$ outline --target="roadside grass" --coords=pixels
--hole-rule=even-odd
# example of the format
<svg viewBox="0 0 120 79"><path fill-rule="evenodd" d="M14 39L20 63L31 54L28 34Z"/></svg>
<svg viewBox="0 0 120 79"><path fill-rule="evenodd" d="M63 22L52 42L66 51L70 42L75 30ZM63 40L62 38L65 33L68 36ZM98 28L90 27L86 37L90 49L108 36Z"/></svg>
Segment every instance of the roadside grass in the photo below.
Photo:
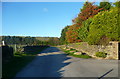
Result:
<svg viewBox="0 0 120 79"><path fill-rule="evenodd" d="M88 55L81 55L83 54L79 55L75 55L73 54L70 56L79 57L77 58L82 58L87 59L92 57Z"/></svg>
<svg viewBox="0 0 120 79"><path fill-rule="evenodd" d="M80 45L83 43L80 42L78 43L74 43Z"/></svg>
<svg viewBox="0 0 120 79"><path fill-rule="evenodd" d="M86 54L75 55L74 53L79 51L75 49L72 49L68 50L60 48L61 51L62 49L63 53L64 51L66 55L67 53L67 55L79 58L84 58L85 59L92 58L92 57ZM69 52L71 51L75 50L74 51L76 52Z"/></svg>
<svg viewBox="0 0 120 79"><path fill-rule="evenodd" d="M32 49L34 52L32 53L23 53L17 52L15 53L13 58L6 62L3 62L2 65L2 78L10 78L15 77L15 76L17 73L18 72L21 70L23 69L21 68L23 68L35 58L38 53L47 48L48 47L44 47L40 48L38 49L40 50L36 49L38 50Z"/></svg>

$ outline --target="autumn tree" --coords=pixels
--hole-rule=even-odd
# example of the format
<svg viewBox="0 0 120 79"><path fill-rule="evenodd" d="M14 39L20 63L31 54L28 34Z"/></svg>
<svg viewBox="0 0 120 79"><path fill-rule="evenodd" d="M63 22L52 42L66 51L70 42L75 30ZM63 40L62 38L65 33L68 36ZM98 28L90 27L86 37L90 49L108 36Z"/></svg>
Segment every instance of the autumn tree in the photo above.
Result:
<svg viewBox="0 0 120 79"><path fill-rule="evenodd" d="M81 25L83 21L87 20L89 17L93 17L95 15L99 13L97 12L99 12L103 9L98 7L98 6L92 4L94 3L86 2L81 10L82 11L78 14L78 18L77 16L73 21L73 23L78 23L76 24Z"/></svg>
<svg viewBox="0 0 120 79"><path fill-rule="evenodd" d="M78 30L79 26L78 28L76 24L72 25L71 25L66 33L66 39L68 43L72 43L79 42L82 40L79 40L78 33L76 30Z"/></svg>
<svg viewBox="0 0 120 79"><path fill-rule="evenodd" d="M86 2L81 10L82 11L78 14L78 18L77 16L76 18L72 20L74 24L70 26L67 32L66 33L66 38L69 43L80 42L81 41L80 38L80 32L79 34L82 25L82 21L83 22L89 18L92 17L102 10L102 7L101 9L97 7L99 6L93 5L93 3L87 2Z"/></svg>

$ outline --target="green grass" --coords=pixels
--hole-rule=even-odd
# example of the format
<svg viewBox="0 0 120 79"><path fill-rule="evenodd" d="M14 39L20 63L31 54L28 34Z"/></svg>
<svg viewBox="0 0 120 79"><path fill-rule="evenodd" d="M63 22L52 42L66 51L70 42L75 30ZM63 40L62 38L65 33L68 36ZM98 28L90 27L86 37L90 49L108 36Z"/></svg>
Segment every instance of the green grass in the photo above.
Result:
<svg viewBox="0 0 120 79"><path fill-rule="evenodd" d="M15 53L13 58L8 61L6 64L6 62L2 62L4 63L1 65L3 65L2 70L2 76L3 78L7 78L14 77L17 73L18 72L23 68L36 57L36 54L43 50L47 48L48 47L45 47L41 49L35 51L35 49L33 53L21 54L20 53L20 52Z"/></svg>
<svg viewBox="0 0 120 79"><path fill-rule="evenodd" d="M73 54L70 56L79 57L77 58L82 58L87 59L92 57L88 55L81 55L83 54L79 55L75 55Z"/></svg>
<svg viewBox="0 0 120 79"><path fill-rule="evenodd" d="M25 55L27 56L23 55L23 56L16 55L16 56L9 61L10 62L4 63L3 62L3 67L2 74L3 78L4 78L8 77L6 78L10 77L14 77L15 76L18 71L19 73L19 69L20 70L31 61L33 60L35 56L29 56Z"/></svg>
<svg viewBox="0 0 120 79"><path fill-rule="evenodd" d="M83 44L80 42L74 44L81 45Z"/></svg>
<svg viewBox="0 0 120 79"><path fill-rule="evenodd" d="M91 56L87 55L81 55L83 54L79 55L74 55L75 52L79 52L78 51L74 49L76 51L74 52L69 52L72 50L67 50L60 48L63 52L64 51L67 55L79 58L85 58L83 59L93 58Z"/></svg>
<svg viewBox="0 0 120 79"><path fill-rule="evenodd" d="M70 48L71 52L73 50L74 51L75 50L76 52L76 49Z"/></svg>

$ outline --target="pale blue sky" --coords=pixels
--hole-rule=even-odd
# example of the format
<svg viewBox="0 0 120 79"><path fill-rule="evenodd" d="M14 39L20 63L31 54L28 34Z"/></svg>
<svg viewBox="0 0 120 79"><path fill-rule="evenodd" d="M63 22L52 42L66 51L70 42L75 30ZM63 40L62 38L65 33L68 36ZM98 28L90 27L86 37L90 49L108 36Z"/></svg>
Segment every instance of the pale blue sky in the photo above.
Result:
<svg viewBox="0 0 120 79"><path fill-rule="evenodd" d="M85 2L86 1L95 2L108 1L112 2L116 1L120 1L120 0L0 0L3 2Z"/></svg>
<svg viewBox="0 0 120 79"><path fill-rule="evenodd" d="M83 6L83 2L5 2L1 5L3 5L2 10L2 23L3 29L2 27L3 33L1 34L5 35L9 35L24 36L45 36L60 37L61 30L67 25L73 24L71 20L76 17L79 12L81 7Z"/></svg>
<svg viewBox="0 0 120 79"><path fill-rule="evenodd" d="M2 35L23 36L43 36L48 37L46 36L53 37L60 37L61 31L65 26L73 24L72 23L72 19L74 19L80 11L80 8L82 8L84 2L3 2L2 5Z"/></svg>

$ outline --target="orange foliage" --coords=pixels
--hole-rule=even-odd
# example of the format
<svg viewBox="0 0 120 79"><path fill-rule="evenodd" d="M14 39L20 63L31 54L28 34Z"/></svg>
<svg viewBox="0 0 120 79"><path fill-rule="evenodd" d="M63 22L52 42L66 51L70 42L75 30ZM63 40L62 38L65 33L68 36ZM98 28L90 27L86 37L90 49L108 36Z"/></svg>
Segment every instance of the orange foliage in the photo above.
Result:
<svg viewBox="0 0 120 79"><path fill-rule="evenodd" d="M83 5L87 7L86 8L82 10L82 12L78 14L78 17L73 20L71 20L75 23L83 24L81 23L86 20L90 17L92 17L102 10L104 8L100 8L99 10L98 6L94 5L92 4L94 3L88 3Z"/></svg>
<svg viewBox="0 0 120 79"><path fill-rule="evenodd" d="M77 29L78 29L80 28L75 26L77 25L75 24L71 26L70 26L68 31L66 33L66 38L67 42L72 43L79 42L82 41L78 39L78 34Z"/></svg>
<svg viewBox="0 0 120 79"><path fill-rule="evenodd" d="M77 30L81 27L83 21L87 20L88 18L92 17L102 10L102 8L100 9L99 10L98 6L92 4L94 3L87 2L88 3L84 4L84 6L82 10L80 11L82 12L78 14L78 17L72 20L74 24L70 26L67 32L66 33L66 41L70 43L80 42L82 40L79 39Z"/></svg>

